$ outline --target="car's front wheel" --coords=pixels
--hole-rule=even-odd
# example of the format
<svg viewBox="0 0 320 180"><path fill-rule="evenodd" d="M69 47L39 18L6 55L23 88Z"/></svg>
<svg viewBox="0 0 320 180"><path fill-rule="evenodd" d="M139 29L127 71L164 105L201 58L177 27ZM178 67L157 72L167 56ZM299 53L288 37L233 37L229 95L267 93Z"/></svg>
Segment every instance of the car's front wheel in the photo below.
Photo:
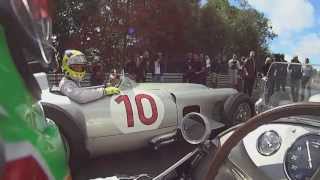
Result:
<svg viewBox="0 0 320 180"><path fill-rule="evenodd" d="M238 93L231 96L225 101L224 106L224 121L228 126L232 126L246 121L251 118L254 114L254 106L250 99L248 95L242 93Z"/></svg>

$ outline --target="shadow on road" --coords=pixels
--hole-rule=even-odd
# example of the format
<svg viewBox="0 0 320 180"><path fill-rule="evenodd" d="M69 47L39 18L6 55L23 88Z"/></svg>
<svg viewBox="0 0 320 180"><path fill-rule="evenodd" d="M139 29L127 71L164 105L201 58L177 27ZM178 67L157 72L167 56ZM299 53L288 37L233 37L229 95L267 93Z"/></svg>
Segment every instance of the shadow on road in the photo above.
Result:
<svg viewBox="0 0 320 180"><path fill-rule="evenodd" d="M169 167L185 155L191 151L194 147L184 142L177 142L177 143L161 148L157 151L153 150L149 148L146 148L132 152L104 156L90 160L89 162L83 163L82 167L78 171L74 173L73 179L80 180L84 180L101 177L108 177L116 175L135 175L144 173L149 174L153 176L157 175Z"/></svg>

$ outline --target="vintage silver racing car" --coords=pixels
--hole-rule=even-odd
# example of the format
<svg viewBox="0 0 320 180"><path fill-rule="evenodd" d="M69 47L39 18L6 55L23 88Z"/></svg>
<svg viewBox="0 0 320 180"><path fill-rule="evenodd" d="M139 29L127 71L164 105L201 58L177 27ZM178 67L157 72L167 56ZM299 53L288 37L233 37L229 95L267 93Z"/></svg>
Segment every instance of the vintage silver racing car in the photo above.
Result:
<svg viewBox="0 0 320 180"><path fill-rule="evenodd" d="M58 92L53 91L49 89L47 78L45 73L40 73L34 74L42 89L42 102L46 116L54 121L58 125L68 147L67 149L71 151L71 159L80 159L86 156L95 156L105 154L115 153L137 149L148 145L155 149L159 147L173 142L177 140L177 128L180 122L187 113L195 112L199 113L206 117L212 123L211 127L216 128L223 127L224 125L230 126L245 121L254 115L254 108L249 97L230 88L218 89L213 89L202 85L182 83L138 83L123 75L119 84L121 90L121 94L108 97L86 104L79 104L62 95ZM220 120L220 122L214 124L210 119Z"/></svg>

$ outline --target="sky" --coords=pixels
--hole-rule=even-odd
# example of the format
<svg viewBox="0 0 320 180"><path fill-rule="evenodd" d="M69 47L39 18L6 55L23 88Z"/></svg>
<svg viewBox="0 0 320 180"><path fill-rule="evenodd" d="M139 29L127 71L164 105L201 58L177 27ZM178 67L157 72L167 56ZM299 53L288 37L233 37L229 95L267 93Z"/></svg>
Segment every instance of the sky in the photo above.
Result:
<svg viewBox="0 0 320 180"><path fill-rule="evenodd" d="M273 53L282 53L286 55L286 59L290 61L293 56L298 56L300 60L304 61L304 58L309 57L312 63L320 64L320 0L247 0L250 5L254 8L261 12L270 19L270 23L274 32L279 36L269 43L270 48ZM206 0L202 0L202 4L206 4Z"/></svg>

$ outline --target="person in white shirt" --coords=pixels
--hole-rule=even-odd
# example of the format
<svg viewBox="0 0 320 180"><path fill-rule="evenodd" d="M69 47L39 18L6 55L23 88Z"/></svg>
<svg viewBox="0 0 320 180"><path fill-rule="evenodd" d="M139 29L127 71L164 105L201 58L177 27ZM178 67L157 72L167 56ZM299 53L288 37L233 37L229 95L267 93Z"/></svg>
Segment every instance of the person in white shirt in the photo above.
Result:
<svg viewBox="0 0 320 180"><path fill-rule="evenodd" d="M236 55L234 53L232 59L228 60L229 73L231 76L231 82L232 86L236 88L237 89L239 89L238 84L239 86L239 72L241 68L239 60L238 60Z"/></svg>
<svg viewBox="0 0 320 180"><path fill-rule="evenodd" d="M153 63L151 69L152 69L153 81L154 82L160 82L164 81L162 79L163 70L164 72L163 65L163 54L160 52L158 53L157 54L156 60Z"/></svg>
<svg viewBox="0 0 320 180"><path fill-rule="evenodd" d="M209 56L207 55L206 54L205 59L207 73L210 73L211 69L211 60Z"/></svg>

